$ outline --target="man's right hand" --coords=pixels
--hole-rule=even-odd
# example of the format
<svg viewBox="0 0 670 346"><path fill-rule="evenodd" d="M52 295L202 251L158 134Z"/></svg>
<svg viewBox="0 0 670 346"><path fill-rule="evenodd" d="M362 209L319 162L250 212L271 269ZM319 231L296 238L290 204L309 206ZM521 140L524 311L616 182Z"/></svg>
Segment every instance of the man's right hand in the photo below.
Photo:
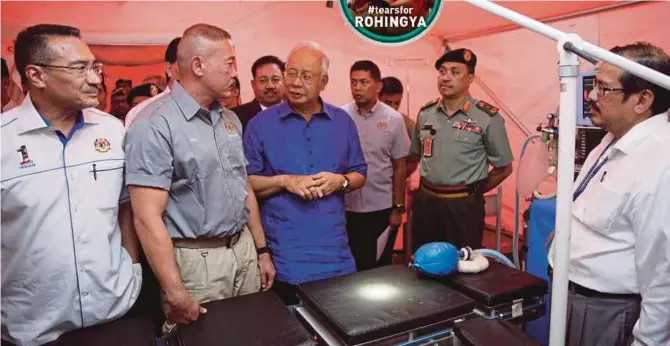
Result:
<svg viewBox="0 0 670 346"><path fill-rule="evenodd" d="M197 320L200 314L204 314L208 311L199 305L199 303L188 293L185 291L171 297L168 296L163 307L166 317L166 321L169 323L185 324L189 324Z"/></svg>
<svg viewBox="0 0 670 346"><path fill-rule="evenodd" d="M306 200L312 200L317 199L323 197L323 195L317 187L315 181L311 177L307 176L284 176L284 185L287 191L297 195Z"/></svg>

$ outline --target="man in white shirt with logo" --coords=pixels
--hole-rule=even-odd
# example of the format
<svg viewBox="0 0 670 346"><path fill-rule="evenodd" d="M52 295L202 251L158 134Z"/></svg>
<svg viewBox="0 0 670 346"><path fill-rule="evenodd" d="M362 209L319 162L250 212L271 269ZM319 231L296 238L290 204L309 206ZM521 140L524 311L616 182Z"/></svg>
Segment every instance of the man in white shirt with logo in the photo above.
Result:
<svg viewBox="0 0 670 346"><path fill-rule="evenodd" d="M670 103L670 92L609 64L602 63L597 66L595 87L589 94L591 118L594 124L608 131L600 145L593 150L587 159L575 183L570 251L568 309L566 346L613 346L624 345L645 346L670 345L670 156L667 151L670 146L670 125L667 114ZM613 48L612 52L670 76L670 58L661 49L647 43L637 43ZM554 250L552 245L549 256L550 263L554 263Z"/></svg>
<svg viewBox="0 0 670 346"><path fill-rule="evenodd" d="M98 88L101 81L102 67L82 39L78 29L59 25L38 25L19 32L15 45L15 62L28 93L22 104L3 115L1 128L2 146L1 196L2 288L2 344L41 345L55 340L66 332L115 320L125 315L136 302L142 283L142 272L139 262L139 243L134 231L131 209L124 186L124 158L123 143L125 131L119 120L94 108L98 103Z"/></svg>
<svg viewBox="0 0 670 346"><path fill-rule="evenodd" d="M165 70L167 82L167 86L164 91L146 100L145 100L134 106L130 105L132 107L128 112L125 118L125 126L127 130L137 116L147 105L169 93L174 81L179 79L178 75L177 54L178 47L181 37L177 37L168 44L165 54Z"/></svg>
<svg viewBox="0 0 670 346"><path fill-rule="evenodd" d="M381 265L391 265L393 247L399 227L402 221L402 216L406 211L405 205L406 179L406 161L410 148L410 140L401 114L377 98L382 86L380 69L373 61L363 60L354 63L350 69L350 87L354 101L342 107L351 117L356 125L365 159L368 164L368 177L365 184L361 189L349 192L345 196L347 208L347 232L352 253L355 259L358 271L371 269ZM388 237L384 249L378 249L378 240L389 226Z"/></svg>

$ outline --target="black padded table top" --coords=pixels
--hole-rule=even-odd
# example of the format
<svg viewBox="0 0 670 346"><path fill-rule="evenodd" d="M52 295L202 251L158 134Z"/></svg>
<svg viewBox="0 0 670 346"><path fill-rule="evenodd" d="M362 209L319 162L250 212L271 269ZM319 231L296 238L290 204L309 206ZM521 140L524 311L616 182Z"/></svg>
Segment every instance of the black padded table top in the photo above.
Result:
<svg viewBox="0 0 670 346"><path fill-rule="evenodd" d="M515 269L489 258L489 268L481 273L459 273L452 275L444 280L447 284L468 296L487 306L492 306L511 302L516 299L530 297L542 296L548 292L548 283L544 280L526 272Z"/></svg>
<svg viewBox="0 0 670 346"><path fill-rule="evenodd" d="M463 321L455 325L454 332L464 346L540 346L540 344L532 339L517 328L508 322L500 320L489 320L482 318L476 318Z"/></svg>
<svg viewBox="0 0 670 346"><path fill-rule="evenodd" d="M202 305L208 310L207 314L201 316L198 321L188 325L179 325L176 335L182 346L264 346L270 345L277 346L292 346L315 345L308 333L275 293L267 291L206 303Z"/></svg>
<svg viewBox="0 0 670 346"><path fill-rule="evenodd" d="M120 345L129 346L155 346L154 324L152 318L147 315L132 317L124 317L114 321L107 323L73 331L62 335L55 344L57 346L116 346Z"/></svg>
<svg viewBox="0 0 670 346"><path fill-rule="evenodd" d="M475 301L437 281L421 277L413 270L405 266L393 265L300 285L297 287L298 296L306 307L321 319L344 343L351 344L363 343L399 333L403 333L419 327L450 320L473 311Z"/></svg>

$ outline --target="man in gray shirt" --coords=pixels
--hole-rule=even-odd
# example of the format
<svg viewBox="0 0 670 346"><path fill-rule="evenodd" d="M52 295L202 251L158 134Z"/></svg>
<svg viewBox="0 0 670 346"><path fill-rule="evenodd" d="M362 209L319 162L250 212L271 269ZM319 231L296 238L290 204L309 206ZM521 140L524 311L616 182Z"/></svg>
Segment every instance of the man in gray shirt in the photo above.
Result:
<svg viewBox="0 0 670 346"><path fill-rule="evenodd" d="M230 34L219 28L204 24L196 24L185 31L178 48L179 82L175 82L170 92L152 102L140 113L129 131L126 144L127 178L139 237L151 265L161 286L167 324L192 322L207 311L198 304L255 292L261 287L266 290L272 286L275 273L266 245L255 196L247 182L246 161L242 148L241 125L235 114L221 106L217 100L226 92L230 78L235 76L235 54Z"/></svg>
<svg viewBox="0 0 670 346"><path fill-rule="evenodd" d="M352 252L359 271L375 268L378 264L384 265L391 264L393 245L405 211L406 169L406 159L409 153L410 140L406 131L402 115L392 108L377 99L382 86L380 69L373 61L364 60L355 62L350 69L350 86L354 101L342 107L351 117L356 125L365 159L368 164L368 175L366 183L362 188L346 194L347 214L347 231ZM388 241L379 262L377 256L377 240L390 225Z"/></svg>

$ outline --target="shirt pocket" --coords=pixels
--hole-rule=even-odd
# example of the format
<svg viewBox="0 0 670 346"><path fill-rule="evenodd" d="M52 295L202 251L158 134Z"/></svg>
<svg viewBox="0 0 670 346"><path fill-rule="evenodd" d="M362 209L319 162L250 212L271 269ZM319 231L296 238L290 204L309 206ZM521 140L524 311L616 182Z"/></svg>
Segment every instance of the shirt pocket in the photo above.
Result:
<svg viewBox="0 0 670 346"><path fill-rule="evenodd" d="M614 220L620 216L625 196L624 194L600 182L596 182L592 181L592 190L584 193L580 198L584 198L582 202L585 206L577 214L577 218L590 228L597 232L603 233L607 233L612 227Z"/></svg>
<svg viewBox="0 0 670 346"><path fill-rule="evenodd" d="M462 145L467 149L477 149L483 147L482 134L478 134L473 132L461 129L456 128L452 128L452 131L454 131L454 140Z"/></svg>
<svg viewBox="0 0 670 346"><path fill-rule="evenodd" d="M244 154L243 143L241 136L236 133L234 134L230 134L228 140L228 159L231 165L231 168L237 172L246 170L246 158Z"/></svg>
<svg viewBox="0 0 670 346"><path fill-rule="evenodd" d="M441 130L441 124L440 124L436 122L428 121L422 125L420 129L419 136L419 137L422 141L429 138L433 139L438 135L440 130Z"/></svg>
<svg viewBox="0 0 670 346"><path fill-rule="evenodd" d="M124 182L123 178L125 165L123 160L111 160L109 161L101 161L90 164L89 171L92 181L92 188L89 193L95 196L93 199L99 209L109 209L118 207L121 192Z"/></svg>

